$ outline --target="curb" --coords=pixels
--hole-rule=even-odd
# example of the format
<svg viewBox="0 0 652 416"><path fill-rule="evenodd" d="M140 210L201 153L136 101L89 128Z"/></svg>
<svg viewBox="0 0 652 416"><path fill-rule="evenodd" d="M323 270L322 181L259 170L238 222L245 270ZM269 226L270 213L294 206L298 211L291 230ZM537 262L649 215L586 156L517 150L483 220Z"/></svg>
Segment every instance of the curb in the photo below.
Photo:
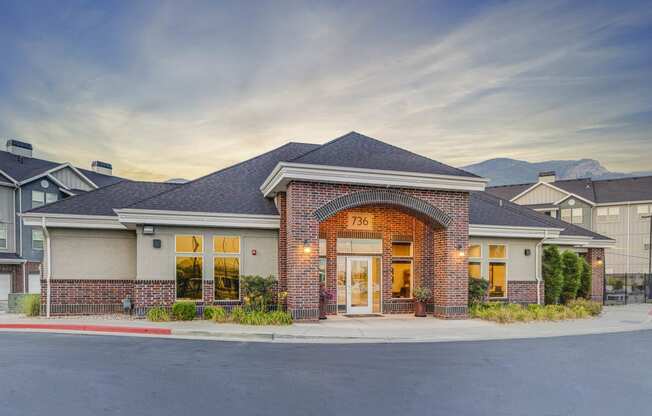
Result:
<svg viewBox="0 0 652 416"><path fill-rule="evenodd" d="M47 330L81 331L88 332L101 332L118 333L141 334L172 335L172 330L167 328L145 327L132 327L122 326L100 325L66 324L0 324L0 329L24 329Z"/></svg>

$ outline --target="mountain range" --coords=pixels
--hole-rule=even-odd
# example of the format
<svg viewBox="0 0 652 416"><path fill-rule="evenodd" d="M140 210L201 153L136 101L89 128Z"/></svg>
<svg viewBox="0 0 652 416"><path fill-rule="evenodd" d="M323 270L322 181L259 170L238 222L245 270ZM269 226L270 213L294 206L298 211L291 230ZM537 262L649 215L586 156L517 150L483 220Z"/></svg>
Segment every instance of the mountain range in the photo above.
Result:
<svg viewBox="0 0 652 416"><path fill-rule="evenodd" d="M486 178L490 179L489 186L494 186L536 182L539 172L550 171L555 171L558 179L575 179L579 178L610 179L637 176L652 176L652 171L644 171L624 173L620 172L612 172L601 165L599 161L592 159L566 160L555 160L539 162L531 162L507 158L496 158L462 167L465 170Z"/></svg>

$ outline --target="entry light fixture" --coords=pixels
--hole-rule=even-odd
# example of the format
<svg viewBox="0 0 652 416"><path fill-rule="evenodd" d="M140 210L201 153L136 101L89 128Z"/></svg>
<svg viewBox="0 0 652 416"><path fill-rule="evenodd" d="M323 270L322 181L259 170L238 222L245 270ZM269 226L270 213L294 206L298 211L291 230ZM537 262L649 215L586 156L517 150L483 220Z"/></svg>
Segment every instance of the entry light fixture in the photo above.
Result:
<svg viewBox="0 0 652 416"><path fill-rule="evenodd" d="M310 243L308 239L305 239L303 245L303 252L307 254L311 253L312 249L310 245Z"/></svg>
<svg viewBox="0 0 652 416"><path fill-rule="evenodd" d="M457 248L458 254L461 258L462 257L466 254L465 253L463 246L460 244L458 244L456 248Z"/></svg>
<svg viewBox="0 0 652 416"><path fill-rule="evenodd" d="M598 257L596 263L597 261L597 265L599 266L602 266L603 262L603 261L602 257Z"/></svg>
<svg viewBox="0 0 652 416"><path fill-rule="evenodd" d="M142 230L143 235L151 235L155 234L155 229L153 225L144 225L143 228L143 232Z"/></svg>

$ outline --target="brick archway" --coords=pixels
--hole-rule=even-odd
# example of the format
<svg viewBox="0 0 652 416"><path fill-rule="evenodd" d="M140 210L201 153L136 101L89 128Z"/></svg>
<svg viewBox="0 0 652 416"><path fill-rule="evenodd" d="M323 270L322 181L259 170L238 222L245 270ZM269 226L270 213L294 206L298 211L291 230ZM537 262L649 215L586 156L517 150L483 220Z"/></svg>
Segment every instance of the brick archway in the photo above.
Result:
<svg viewBox="0 0 652 416"><path fill-rule="evenodd" d="M407 210L419 217L436 226L448 227L452 221L451 217L438 208L431 205L421 199L416 198L407 194L385 190L367 190L344 195L334 199L314 211L313 216L321 222L343 210L368 205L375 205L377 204L393 206Z"/></svg>

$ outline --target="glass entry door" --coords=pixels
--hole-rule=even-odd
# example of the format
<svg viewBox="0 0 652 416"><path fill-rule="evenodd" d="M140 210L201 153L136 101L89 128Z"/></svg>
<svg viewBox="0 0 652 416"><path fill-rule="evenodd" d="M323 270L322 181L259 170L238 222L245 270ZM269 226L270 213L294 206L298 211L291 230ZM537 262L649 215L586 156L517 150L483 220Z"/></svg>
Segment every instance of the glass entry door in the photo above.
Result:
<svg viewBox="0 0 652 416"><path fill-rule="evenodd" d="M372 283L371 279L372 261L372 257L347 257L346 267L347 272L346 276L347 280L346 284L347 288L347 313L352 314L368 314L372 313Z"/></svg>

